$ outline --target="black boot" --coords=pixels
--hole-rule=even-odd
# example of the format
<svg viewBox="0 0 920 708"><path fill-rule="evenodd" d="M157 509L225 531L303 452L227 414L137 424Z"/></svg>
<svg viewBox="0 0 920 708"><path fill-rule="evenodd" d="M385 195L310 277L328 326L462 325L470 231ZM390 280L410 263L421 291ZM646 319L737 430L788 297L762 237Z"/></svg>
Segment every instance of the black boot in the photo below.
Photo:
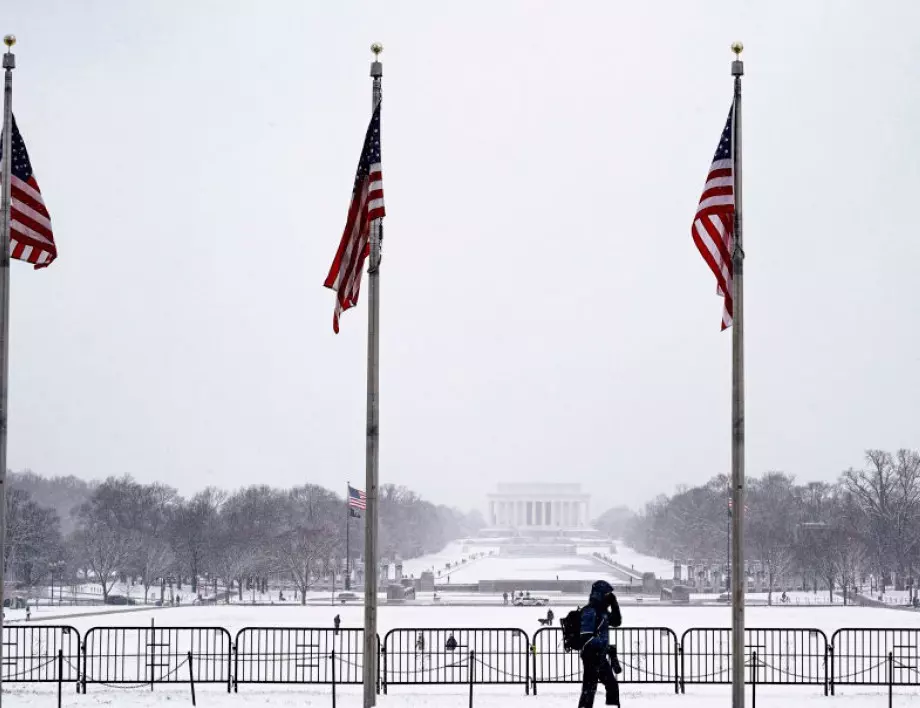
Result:
<svg viewBox="0 0 920 708"><path fill-rule="evenodd" d="M607 687L605 705L610 706L620 706L619 689L619 685L615 681L612 686Z"/></svg>

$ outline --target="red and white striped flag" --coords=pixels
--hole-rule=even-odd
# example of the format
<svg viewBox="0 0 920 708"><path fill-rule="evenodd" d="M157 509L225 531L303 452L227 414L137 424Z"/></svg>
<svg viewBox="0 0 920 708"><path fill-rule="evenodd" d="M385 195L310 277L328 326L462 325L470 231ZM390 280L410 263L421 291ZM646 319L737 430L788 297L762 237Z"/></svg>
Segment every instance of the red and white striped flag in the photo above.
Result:
<svg viewBox="0 0 920 708"><path fill-rule="evenodd" d="M57 256L49 215L44 203L38 184L34 176L26 147L13 116L12 123L11 146L11 190L10 254L12 258L32 263L36 269L48 266ZM2 140L0 140L0 158L2 158Z"/></svg>
<svg viewBox="0 0 920 708"><path fill-rule="evenodd" d="M722 319L722 330L731 326L733 318L732 281L733 274L732 255L735 209L733 163L733 110L730 110L729 116L720 138L691 229L694 242L717 280L717 293L724 298L724 309Z"/></svg>
<svg viewBox="0 0 920 708"><path fill-rule="evenodd" d="M362 510L366 510L366 494L364 490L353 488L348 484L348 506L354 509Z"/></svg>
<svg viewBox="0 0 920 708"><path fill-rule="evenodd" d="M368 127L356 175L347 221L342 238L324 286L336 291L337 296L333 322L334 333L339 333L339 320L341 313L357 304L363 272L363 265L370 252L370 227L373 220L381 218L385 215L382 180L380 122L380 102L378 102Z"/></svg>

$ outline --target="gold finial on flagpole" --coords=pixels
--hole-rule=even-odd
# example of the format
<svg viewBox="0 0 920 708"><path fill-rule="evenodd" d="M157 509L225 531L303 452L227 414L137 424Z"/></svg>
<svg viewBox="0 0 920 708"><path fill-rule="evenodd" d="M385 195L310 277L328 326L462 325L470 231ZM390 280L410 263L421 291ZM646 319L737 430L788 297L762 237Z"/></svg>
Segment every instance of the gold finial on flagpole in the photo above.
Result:
<svg viewBox="0 0 920 708"><path fill-rule="evenodd" d="M740 55L744 48L743 43L735 41L731 46L731 49L740 60Z"/></svg>
<svg viewBox="0 0 920 708"><path fill-rule="evenodd" d="M379 54L383 52L383 45L379 43L373 43L371 46L371 50L375 56L375 60L379 58Z"/></svg>
<svg viewBox="0 0 920 708"><path fill-rule="evenodd" d="M9 34L4 36L3 42L10 51L16 43L16 38L14 34Z"/></svg>

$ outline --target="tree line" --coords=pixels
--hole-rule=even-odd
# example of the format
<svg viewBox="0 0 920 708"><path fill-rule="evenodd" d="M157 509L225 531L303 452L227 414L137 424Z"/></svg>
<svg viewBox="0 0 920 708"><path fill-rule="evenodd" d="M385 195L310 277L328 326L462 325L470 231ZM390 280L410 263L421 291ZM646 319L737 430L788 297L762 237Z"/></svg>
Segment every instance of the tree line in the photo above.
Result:
<svg viewBox="0 0 920 708"><path fill-rule="evenodd" d="M301 599L317 579L344 569L346 542L346 507L344 498L314 483L283 490L260 484L228 492L210 486L187 499L163 483L142 484L126 476L89 484L71 477L47 479L29 472L9 475L6 554L3 560L4 575L24 588L47 584L52 579L90 579L101 586L105 600L117 579L131 578L143 585L146 599L150 589L166 581L187 582L195 595L203 578L236 591L242 600L244 582L280 575L294 584ZM439 550L449 541L475 532L485 524L479 512L467 514L446 506L432 504L405 487L383 484L379 490L379 542L382 559L415 557ZM363 556L363 520L351 518L351 559Z"/></svg>
<svg viewBox="0 0 920 708"><path fill-rule="evenodd" d="M746 481L744 521L745 558L760 561L768 589L772 591L780 579L795 575L805 584L827 588L832 597L836 589L846 592L873 575L880 590L892 584L898 589L911 585L920 564L920 452L903 448L895 453L868 449L862 469L848 468L834 483L814 482L798 484L793 476L774 471ZM626 541L638 550L663 558L726 563L729 479L719 475L700 487L681 488L672 496L662 495L651 502L626 525Z"/></svg>

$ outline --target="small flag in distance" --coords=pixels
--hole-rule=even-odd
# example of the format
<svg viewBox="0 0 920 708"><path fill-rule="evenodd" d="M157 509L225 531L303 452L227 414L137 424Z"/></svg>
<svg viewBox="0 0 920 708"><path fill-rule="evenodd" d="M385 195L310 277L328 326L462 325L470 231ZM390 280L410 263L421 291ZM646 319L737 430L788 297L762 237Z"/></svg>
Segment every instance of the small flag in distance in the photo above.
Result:
<svg viewBox="0 0 920 708"><path fill-rule="evenodd" d="M366 510L366 495L364 491L352 487L348 484L348 505L350 509Z"/></svg>

